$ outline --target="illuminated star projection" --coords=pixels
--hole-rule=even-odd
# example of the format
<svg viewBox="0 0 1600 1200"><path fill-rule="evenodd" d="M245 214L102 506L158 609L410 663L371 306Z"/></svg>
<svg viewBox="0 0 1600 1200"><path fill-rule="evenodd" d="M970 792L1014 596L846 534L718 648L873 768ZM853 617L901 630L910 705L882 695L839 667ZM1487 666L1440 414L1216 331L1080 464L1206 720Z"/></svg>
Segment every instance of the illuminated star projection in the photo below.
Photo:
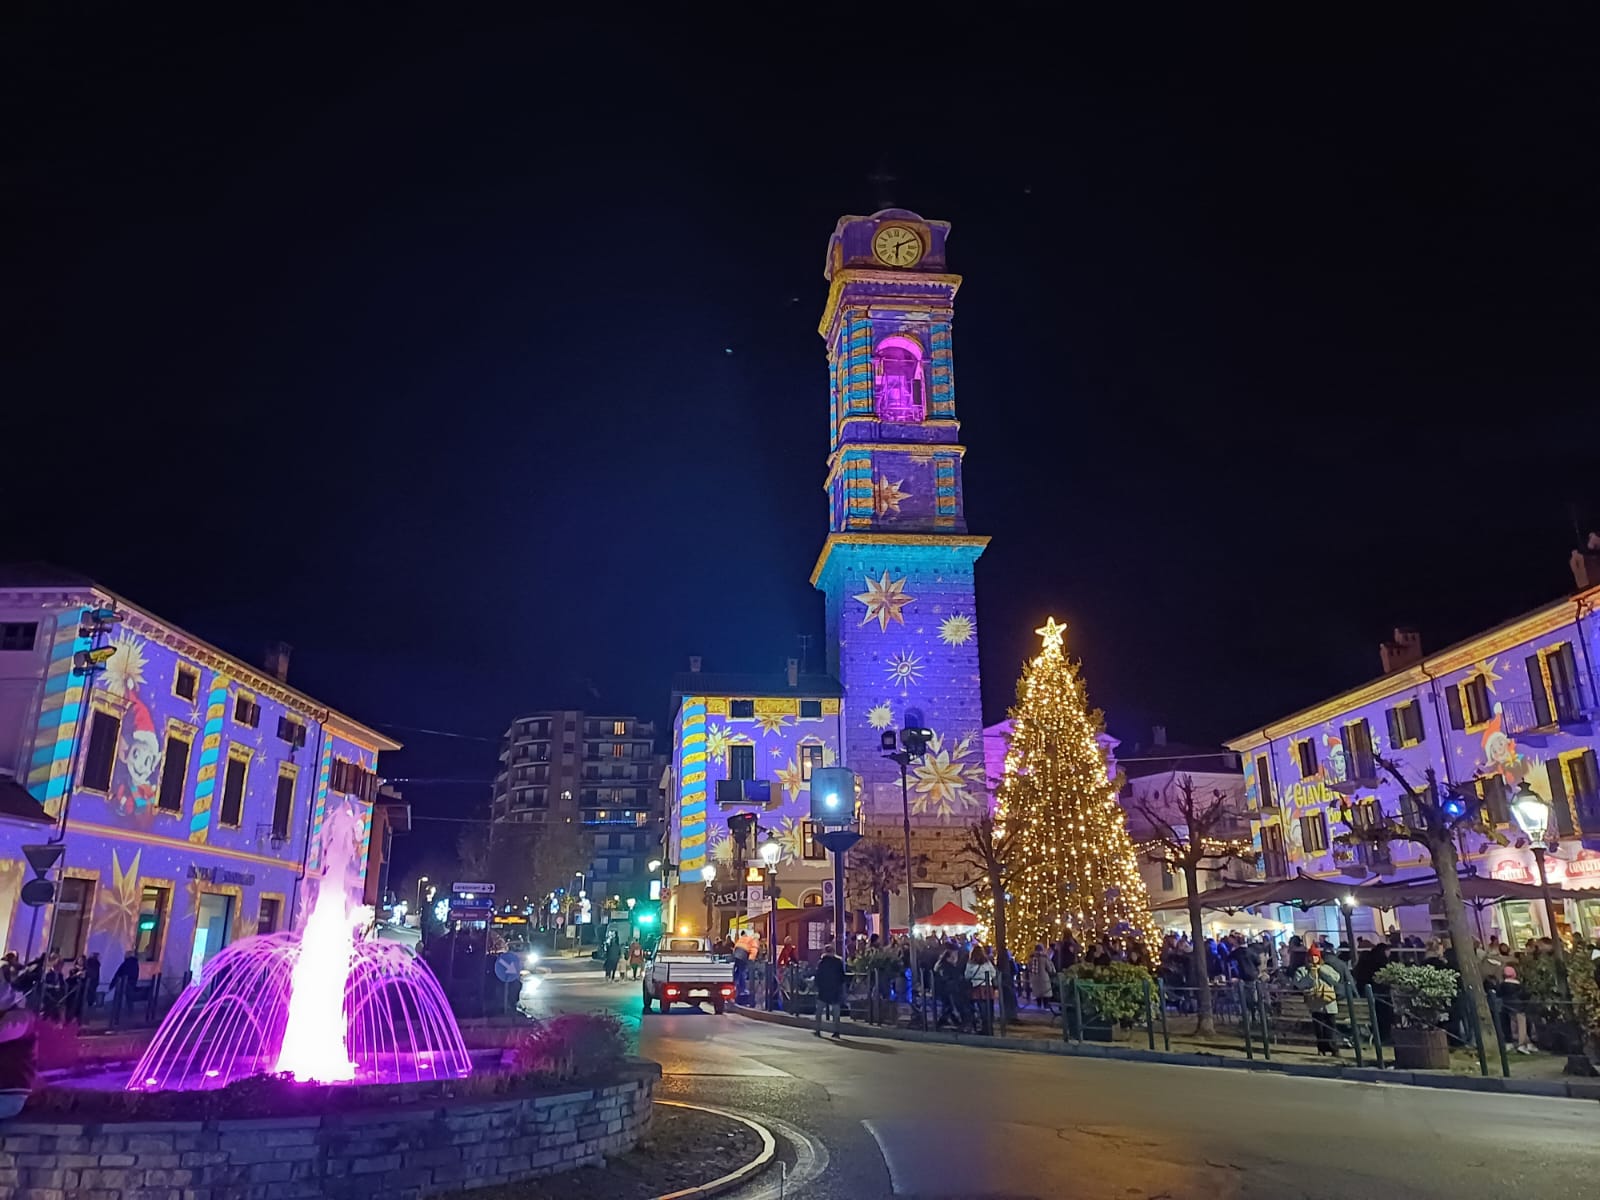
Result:
<svg viewBox="0 0 1600 1200"><path fill-rule="evenodd" d="M720 725L712 724L706 732L705 750L708 760L714 761L726 767L728 749L730 743L728 731Z"/></svg>
<svg viewBox="0 0 1600 1200"><path fill-rule="evenodd" d="M913 768L911 783L914 794L911 805L913 812L934 813L943 816L977 806L984 787L984 766L981 758L975 763L968 760L975 744L982 744L977 735L968 735L949 747L937 731L929 740L927 753Z"/></svg>
<svg viewBox="0 0 1600 1200"><path fill-rule="evenodd" d="M888 728L892 725L894 720L891 703L888 699L870 708L866 715L866 719L870 727L880 731Z"/></svg>
<svg viewBox="0 0 1600 1200"><path fill-rule="evenodd" d="M790 759L785 767L778 768L774 773L776 779L786 793L791 802L796 799L801 789L806 785L800 768L796 759Z"/></svg>
<svg viewBox="0 0 1600 1200"><path fill-rule="evenodd" d="M142 891L139 873L142 850L136 850L126 871L122 869L117 851L112 849L113 887L104 893L105 897L96 915L99 931L105 933L119 945L132 947L142 904Z"/></svg>
<svg viewBox="0 0 1600 1200"><path fill-rule="evenodd" d="M1496 685L1503 677L1497 670L1498 655L1487 659L1476 664L1476 671L1483 675L1487 689L1491 695L1496 693Z"/></svg>
<svg viewBox="0 0 1600 1200"><path fill-rule="evenodd" d="M963 614L954 614L941 621L939 632L940 639L946 644L952 646L960 646L968 642L973 635L973 627L971 619Z"/></svg>
<svg viewBox="0 0 1600 1200"><path fill-rule="evenodd" d="M898 684L902 689L902 695L908 694L909 686L921 680L923 668L923 658L906 649L890 657L886 668L889 680L893 684Z"/></svg>
<svg viewBox="0 0 1600 1200"><path fill-rule="evenodd" d="M891 482L887 477L883 477L872 485L873 504L876 515L881 517L891 513L899 515L901 502L911 498L910 493L902 490L903 480Z"/></svg>
<svg viewBox="0 0 1600 1200"><path fill-rule="evenodd" d="M907 577L892 581L886 569L876 582L869 576L865 578L867 591L856 594L853 598L865 604L866 612L860 623L863 627L876 618L882 632L886 632L890 620L903 625L902 609L913 601L915 597L905 594L904 587Z"/></svg>
<svg viewBox="0 0 1600 1200"><path fill-rule="evenodd" d="M778 713L758 713L755 718L757 724L763 734L771 735L780 731L791 721L791 717L786 714Z"/></svg>

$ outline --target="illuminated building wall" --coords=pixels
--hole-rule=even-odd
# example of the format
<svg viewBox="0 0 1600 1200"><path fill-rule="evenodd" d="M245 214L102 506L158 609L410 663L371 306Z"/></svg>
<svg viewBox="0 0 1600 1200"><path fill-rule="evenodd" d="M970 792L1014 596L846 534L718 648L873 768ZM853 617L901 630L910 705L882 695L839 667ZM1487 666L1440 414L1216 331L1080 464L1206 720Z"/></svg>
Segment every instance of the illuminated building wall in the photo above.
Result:
<svg viewBox="0 0 1600 1200"><path fill-rule="evenodd" d="M272 675L228 656L91 584L0 585L0 621L7 637L0 655L0 772L10 769L45 817L59 817L70 780L77 780L67 812L60 911L40 910L31 948L40 953L53 920L64 953L99 952L106 980L129 947L140 946L143 970L176 987L185 970L264 921L286 929L309 896L301 881L303 862L319 867L323 818L333 803L351 803L360 821L362 852L369 848L373 804L360 795L362 777L374 781L378 752L398 745L289 688ZM29 875L19 845L51 836L53 824L24 831L0 827L0 946L25 953L34 912L20 904L19 889ZM71 673L73 652L89 646L78 634L82 610L103 604L124 613L107 642L114 652L88 692ZM287 818L277 819L280 779L286 780ZM304 744L294 746L295 730L279 718L304 726Z"/></svg>
<svg viewBox="0 0 1600 1200"><path fill-rule="evenodd" d="M1358 804L1379 797L1386 812L1397 812L1400 793L1393 781L1370 765L1364 746L1398 763L1406 777L1420 787L1430 766L1441 783L1481 799L1510 843L1522 838L1505 804L1524 781L1553 808L1552 827L1562 842L1553 856L1570 902L1564 907L1570 927L1600 934L1600 778L1596 668L1600 663L1600 588L1592 588L1396 670L1362 686L1226 743L1243 757L1245 789L1268 874L1279 876L1297 871L1364 881L1379 872L1399 879L1428 872L1426 852L1410 842L1392 842L1386 851L1336 842L1348 829L1339 811L1347 796ZM1526 850L1500 847L1469 834L1467 861L1486 873L1523 880L1531 876L1531 857ZM1485 928L1526 933L1543 923L1534 906L1503 906L1485 916ZM1405 914L1406 928L1429 929L1428 915L1423 912Z"/></svg>

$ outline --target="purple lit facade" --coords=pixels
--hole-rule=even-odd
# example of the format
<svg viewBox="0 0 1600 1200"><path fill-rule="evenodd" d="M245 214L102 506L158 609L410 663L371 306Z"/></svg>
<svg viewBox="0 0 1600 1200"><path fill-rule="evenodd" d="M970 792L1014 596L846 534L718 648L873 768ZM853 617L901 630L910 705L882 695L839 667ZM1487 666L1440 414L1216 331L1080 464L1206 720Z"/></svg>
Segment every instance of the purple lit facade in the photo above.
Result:
<svg viewBox="0 0 1600 1200"><path fill-rule="evenodd" d="M1559 890L1558 918L1571 930L1600 936L1600 777L1596 667L1600 665L1600 588L1591 588L1440 652L1422 658L1409 634L1386 647L1391 670L1373 682L1228 742L1243 758L1246 792L1266 875L1278 878L1301 870L1320 876L1366 880L1378 874L1401 879L1428 872L1425 851L1409 842L1391 843L1387 849L1340 845L1334 840L1348 829L1337 811L1347 796L1356 805L1378 798L1389 813L1397 810L1399 789L1371 763L1373 752L1396 760L1410 780L1420 785L1430 766L1442 784L1479 798L1510 844L1505 846L1472 839L1464 863L1492 877L1536 883L1533 859L1509 811L1509 799L1524 782L1552 807L1551 831L1561 842L1548 858L1550 880ZM1517 945L1546 932L1544 913L1533 903L1504 903L1481 915L1482 933L1502 936ZM1407 932L1429 933L1432 925L1427 910L1399 910L1398 921ZM1331 909L1295 917L1301 926L1318 920L1332 932ZM1357 929L1371 928L1378 915L1358 909Z"/></svg>
<svg viewBox="0 0 1600 1200"><path fill-rule="evenodd" d="M98 951L106 980L129 948L137 951L143 977L160 975L168 992L228 944L254 933L293 929L310 900L303 880L318 877L321 819L335 800L354 804L361 826L362 877L352 899L358 904L374 850L372 832L378 754L398 744L288 687L271 673L238 661L92 583L48 578L0 588L0 623L6 638L0 657L0 783L11 805L34 804L33 821L0 821L0 944L21 954L51 947L70 957ZM19 847L57 837L64 810L64 856L57 874L57 904L34 910L20 904L20 886L32 876ZM102 641L115 651L87 690L73 672L73 655L91 644L79 635L81 614L96 607L113 608L124 617Z"/></svg>

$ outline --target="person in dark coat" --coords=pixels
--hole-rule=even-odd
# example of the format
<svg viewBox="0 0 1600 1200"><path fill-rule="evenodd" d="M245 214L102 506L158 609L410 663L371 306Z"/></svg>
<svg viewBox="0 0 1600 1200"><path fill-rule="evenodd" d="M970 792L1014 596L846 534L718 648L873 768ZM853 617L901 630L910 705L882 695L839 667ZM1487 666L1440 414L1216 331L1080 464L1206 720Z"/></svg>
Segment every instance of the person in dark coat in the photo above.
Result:
<svg viewBox="0 0 1600 1200"><path fill-rule="evenodd" d="M824 951L816 969L815 982L817 998L814 1036L821 1038L822 1023L825 1018L831 1020L833 1040L840 1040L840 1016L845 987L846 974L843 962L831 947Z"/></svg>
<svg viewBox="0 0 1600 1200"><path fill-rule="evenodd" d="M99 951L91 951L84 962L85 992L85 1000L88 1007L92 1009L97 1005L101 979L102 968Z"/></svg>

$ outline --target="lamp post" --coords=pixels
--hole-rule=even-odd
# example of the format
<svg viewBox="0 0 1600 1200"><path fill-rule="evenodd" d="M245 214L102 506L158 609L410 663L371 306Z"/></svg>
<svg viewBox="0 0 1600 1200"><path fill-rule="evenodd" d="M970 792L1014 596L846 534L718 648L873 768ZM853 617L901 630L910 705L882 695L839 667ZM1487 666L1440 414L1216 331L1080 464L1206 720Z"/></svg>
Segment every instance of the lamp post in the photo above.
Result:
<svg viewBox="0 0 1600 1200"><path fill-rule="evenodd" d="M417 885L417 902L416 906L419 916L419 930L423 922L423 915L425 899L424 894L424 888L430 882L430 877L424 875L419 878Z"/></svg>
<svg viewBox="0 0 1600 1200"><path fill-rule="evenodd" d="M776 947L777 939L777 893L776 870L782 851L780 843L770 838L760 848L760 856L766 868L765 889L768 906L767 957L768 963L765 1008L770 1011L774 1010L777 985Z"/></svg>
<svg viewBox="0 0 1600 1200"><path fill-rule="evenodd" d="M900 747L896 749L896 736L892 730L885 730L881 736L882 756L899 764L902 788L903 826L907 900L908 910L908 935L914 923L914 902L912 880L911 835L908 792L908 769L911 761L922 756L932 735L930 730L914 727L921 714L913 710L906 713L906 727L901 730L899 737ZM916 965L914 957L911 980L907 990L907 998L914 1014L916 1010ZM886 928L883 932L884 943L888 945L890 930Z"/></svg>
<svg viewBox="0 0 1600 1200"><path fill-rule="evenodd" d="M703 868L701 873L704 885L703 889L706 908L706 918L705 929L707 940L715 940L715 934L713 927L713 895L711 886L716 878L716 864L708 864Z"/></svg>
<svg viewBox="0 0 1600 1200"><path fill-rule="evenodd" d="M1546 917L1555 951L1559 992L1563 1003L1569 1000L1567 977L1566 951L1556 923L1554 902L1546 871L1547 835L1550 812L1550 805L1533 791L1527 781L1523 780L1512 798L1510 806L1517 823L1529 840L1535 859Z"/></svg>

